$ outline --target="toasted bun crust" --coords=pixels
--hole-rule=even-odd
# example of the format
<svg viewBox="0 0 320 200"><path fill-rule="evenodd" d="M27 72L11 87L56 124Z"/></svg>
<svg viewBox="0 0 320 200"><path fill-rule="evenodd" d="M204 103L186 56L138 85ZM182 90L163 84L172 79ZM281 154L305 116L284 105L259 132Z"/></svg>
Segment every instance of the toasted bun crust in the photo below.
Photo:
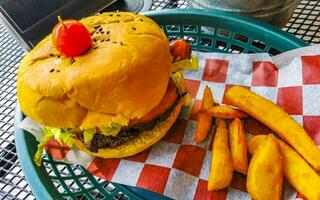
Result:
<svg viewBox="0 0 320 200"><path fill-rule="evenodd" d="M147 131L140 133L137 137L130 141L115 148L107 148L101 149L96 153L91 152L86 149L86 147L80 140L74 139L74 146L92 155L105 158L118 158L127 157L141 152L151 146L157 142L163 137L164 137L167 132L171 127L176 120L182 107L184 103L184 99L182 98L175 107L166 120L158 124L153 130Z"/></svg>
<svg viewBox="0 0 320 200"><path fill-rule="evenodd" d="M21 61L18 73L17 94L22 111L28 116L42 125L53 127L80 127L85 118L87 128L99 126L105 122L95 124L96 120L87 119L93 116L100 115L121 115L127 119L140 118L147 113L158 104L165 93L169 78L172 59L170 53L168 40L158 25L145 16L122 12L118 13L106 13L80 20L93 35L94 42L91 49L83 55L72 58L63 57L53 46L50 34L44 39L30 52ZM109 117L105 117L110 123ZM98 29L94 27L101 25ZM87 113L98 113L93 115Z"/></svg>

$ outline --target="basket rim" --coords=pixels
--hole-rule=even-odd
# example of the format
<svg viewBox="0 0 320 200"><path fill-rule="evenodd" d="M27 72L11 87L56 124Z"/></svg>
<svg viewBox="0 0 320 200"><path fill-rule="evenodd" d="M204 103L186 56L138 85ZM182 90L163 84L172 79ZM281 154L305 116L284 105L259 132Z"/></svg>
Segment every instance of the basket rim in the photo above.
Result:
<svg viewBox="0 0 320 200"><path fill-rule="evenodd" d="M191 20L198 20L198 24L194 25L210 25L210 20L212 26L212 21L227 22L223 25L219 24L215 24L220 27L226 26L230 26L230 23L234 23L233 26L241 27L244 29L238 31L246 31L255 34L256 39L269 42L275 46L280 46L279 50L283 52L297 48L307 46L309 46L309 44L291 34L264 22L259 21L248 17L217 10L197 9L164 9L164 10L144 12L143 14L155 20L159 24L165 24L166 21L170 19L179 18L179 19L187 22ZM177 25L182 25L185 23L174 23ZM281 45L278 45L280 41Z"/></svg>

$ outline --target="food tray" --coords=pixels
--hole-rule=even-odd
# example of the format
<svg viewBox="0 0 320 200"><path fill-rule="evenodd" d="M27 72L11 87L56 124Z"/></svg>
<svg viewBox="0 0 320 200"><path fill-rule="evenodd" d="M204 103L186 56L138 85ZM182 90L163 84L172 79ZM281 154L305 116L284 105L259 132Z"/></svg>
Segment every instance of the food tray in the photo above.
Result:
<svg viewBox="0 0 320 200"><path fill-rule="evenodd" d="M265 52L273 55L299 47L306 46L308 44L300 40L285 32L280 31L270 26L244 17L236 16L217 11L211 12L201 10L168 10L145 13L159 24L170 39L183 38L187 39L195 50L199 51L214 52L242 53L259 52ZM32 159L35 152L37 143L34 137L30 134L16 127L24 117L19 108L17 106L15 118L15 137L18 156L24 173L33 192L37 199L139 199L166 199L166 197L160 196L154 193L148 191L107 182L93 176L82 166L65 164L60 161L55 161L47 154L43 160L43 165L39 168L34 164Z"/></svg>

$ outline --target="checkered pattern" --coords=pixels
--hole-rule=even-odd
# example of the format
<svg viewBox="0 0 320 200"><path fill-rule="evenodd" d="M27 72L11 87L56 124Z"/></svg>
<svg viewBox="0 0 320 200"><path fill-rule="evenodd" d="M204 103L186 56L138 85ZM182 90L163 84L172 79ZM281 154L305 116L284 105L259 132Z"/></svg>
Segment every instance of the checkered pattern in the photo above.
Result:
<svg viewBox="0 0 320 200"><path fill-rule="evenodd" d="M318 145L320 144L320 46L314 46L313 52L318 52L314 55L300 56L301 50L291 52L272 58L265 54L237 55L213 53L197 53L201 65L198 72L185 72L186 82L186 88L194 99L191 105L183 110L180 117L167 134L161 141L138 155L122 159L114 159L88 158L87 169L95 175L107 180L143 188L166 195L175 199L250 199L245 190L245 178L235 173L234 178L231 185L233 189L211 192L206 190L211 161L212 132L204 142L197 144L192 140L196 126L197 111L199 110L205 84L211 88L216 103L227 103L224 98L225 90L233 85L243 85L281 106L302 125ZM245 132L249 134L266 134L272 131L251 117L244 121ZM72 151L61 150L60 144L52 142L47 151L57 159L61 159ZM299 196L292 190L285 190L288 200Z"/></svg>

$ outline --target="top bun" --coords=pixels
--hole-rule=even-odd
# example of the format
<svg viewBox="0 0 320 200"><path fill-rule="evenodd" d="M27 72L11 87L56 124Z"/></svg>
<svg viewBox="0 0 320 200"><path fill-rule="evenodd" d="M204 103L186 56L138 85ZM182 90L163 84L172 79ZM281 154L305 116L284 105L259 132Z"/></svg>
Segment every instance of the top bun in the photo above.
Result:
<svg viewBox="0 0 320 200"><path fill-rule="evenodd" d="M44 126L64 128L74 127L89 128L108 126L113 122L127 123L130 119L142 117L158 104L165 93L170 74L172 60L169 49L168 39L158 25L150 19L141 15L121 12L117 13L104 13L97 16L86 18L80 21L88 28L94 41L92 47L83 55L72 58L62 56L54 47L50 35L45 38L31 51L22 59L18 72L17 93L22 112Z"/></svg>

